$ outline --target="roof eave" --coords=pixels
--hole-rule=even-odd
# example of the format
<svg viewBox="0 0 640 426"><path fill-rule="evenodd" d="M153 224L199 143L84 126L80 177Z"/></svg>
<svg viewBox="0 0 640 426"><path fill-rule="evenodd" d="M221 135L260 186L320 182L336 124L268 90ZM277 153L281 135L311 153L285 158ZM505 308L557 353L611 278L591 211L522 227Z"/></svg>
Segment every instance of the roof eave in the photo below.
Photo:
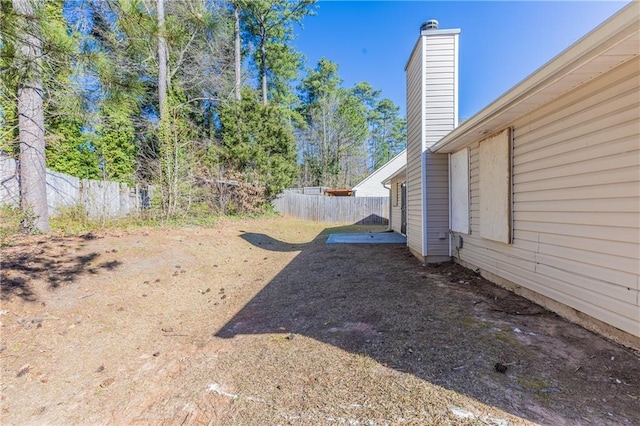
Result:
<svg viewBox="0 0 640 426"><path fill-rule="evenodd" d="M383 185L389 183L395 178L403 174L407 175L406 174L406 165L403 166L403 167L398 170L382 181L382 183Z"/></svg>
<svg viewBox="0 0 640 426"><path fill-rule="evenodd" d="M493 102L444 137L429 149L434 152L446 153L458 150L475 141L484 135L500 130L499 126L505 126L509 123L500 123L499 118L533 96L542 94L552 84L560 82L578 68L622 41L627 39L639 31L640 27L640 17L636 9L637 5L632 2L606 21L559 54ZM549 92L548 100L562 95L557 93L553 94ZM627 60L631 58L636 55L630 55ZM599 74L594 72L593 78Z"/></svg>

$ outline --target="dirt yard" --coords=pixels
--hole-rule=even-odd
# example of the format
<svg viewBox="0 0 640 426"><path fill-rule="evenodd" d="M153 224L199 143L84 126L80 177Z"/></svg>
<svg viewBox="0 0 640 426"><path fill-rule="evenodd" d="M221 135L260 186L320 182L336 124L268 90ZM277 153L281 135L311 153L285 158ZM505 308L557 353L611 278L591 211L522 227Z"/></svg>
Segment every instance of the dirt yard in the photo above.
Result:
<svg viewBox="0 0 640 426"><path fill-rule="evenodd" d="M514 425L536 423L555 425L640 424L640 354L609 342L455 265L423 266L401 245L325 245L328 233L382 230L368 227L343 228L277 218L264 219L220 222L215 228L145 229L70 237L40 236L20 238L0 250L2 263L0 423L4 425L84 424L257 424L347 424L351 425L424 424Z"/></svg>

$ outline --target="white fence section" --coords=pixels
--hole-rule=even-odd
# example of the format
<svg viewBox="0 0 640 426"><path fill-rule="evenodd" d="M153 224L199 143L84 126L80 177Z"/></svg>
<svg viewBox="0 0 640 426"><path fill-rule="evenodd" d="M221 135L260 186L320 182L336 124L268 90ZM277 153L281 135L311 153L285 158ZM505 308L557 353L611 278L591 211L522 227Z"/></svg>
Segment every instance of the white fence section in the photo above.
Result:
<svg viewBox="0 0 640 426"><path fill-rule="evenodd" d="M357 224L387 224L389 217L389 197L337 197L301 194L296 191L287 190L273 201L274 209L282 215L307 220L322 222Z"/></svg>
<svg viewBox="0 0 640 426"><path fill-rule="evenodd" d="M122 217L149 207L149 197L148 190L137 186L131 187L123 183L82 179L47 169L46 181L47 185L47 201L50 216L55 216L60 208L82 205L86 210L90 218L113 218ZM8 205L19 206L19 187L17 161L4 155L0 155L0 205Z"/></svg>

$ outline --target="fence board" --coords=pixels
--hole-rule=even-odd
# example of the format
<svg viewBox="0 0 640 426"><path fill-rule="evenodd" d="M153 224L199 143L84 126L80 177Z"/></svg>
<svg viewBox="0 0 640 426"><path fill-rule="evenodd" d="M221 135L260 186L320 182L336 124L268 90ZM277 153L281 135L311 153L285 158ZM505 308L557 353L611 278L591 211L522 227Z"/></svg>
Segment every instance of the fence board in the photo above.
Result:
<svg viewBox="0 0 640 426"><path fill-rule="evenodd" d="M297 191L286 191L273 201L274 209L284 216L319 222L359 224L388 224L389 216L389 197L332 197L302 194Z"/></svg>
<svg viewBox="0 0 640 426"><path fill-rule="evenodd" d="M46 174L47 198L49 216L55 216L61 208L82 205L86 210L90 218L96 219L122 217L148 208L148 189L137 186L130 187L123 183L82 179L47 169ZM17 160L0 154L0 205L19 206L19 190Z"/></svg>

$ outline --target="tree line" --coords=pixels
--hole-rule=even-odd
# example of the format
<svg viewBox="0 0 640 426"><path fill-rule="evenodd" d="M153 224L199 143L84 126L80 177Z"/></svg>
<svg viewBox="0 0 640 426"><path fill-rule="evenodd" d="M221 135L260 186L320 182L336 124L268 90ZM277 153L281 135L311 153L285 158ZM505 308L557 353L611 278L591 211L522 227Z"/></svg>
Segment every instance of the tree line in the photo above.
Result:
<svg viewBox="0 0 640 426"><path fill-rule="evenodd" d="M20 200L27 228L46 232L49 228L46 201L45 167L82 178L155 185L154 209L165 217L181 216L198 209L224 214L259 210L285 188L293 185L306 186L350 187L405 148L406 122L399 115L399 108L366 82L344 88L337 64L324 57L313 67L307 69L304 56L293 47L295 31L303 31L303 21L318 12L315 0L182 0L0 0L0 150L19 159Z"/></svg>

